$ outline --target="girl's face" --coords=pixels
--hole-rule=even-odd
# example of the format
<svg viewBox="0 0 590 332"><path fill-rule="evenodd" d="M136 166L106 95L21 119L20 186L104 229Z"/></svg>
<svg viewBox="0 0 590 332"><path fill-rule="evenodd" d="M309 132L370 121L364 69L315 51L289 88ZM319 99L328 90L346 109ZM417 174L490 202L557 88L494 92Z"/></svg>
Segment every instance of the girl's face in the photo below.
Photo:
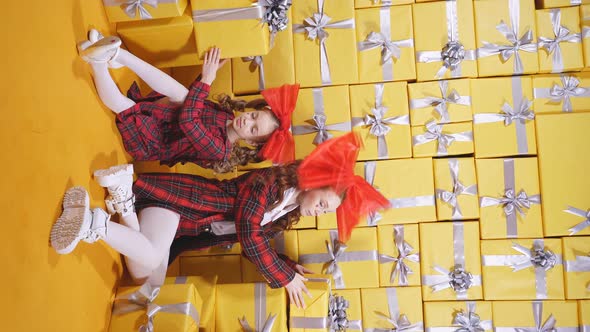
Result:
<svg viewBox="0 0 590 332"><path fill-rule="evenodd" d="M324 213L331 212L335 212L341 203L341 198L335 191L330 188L324 188L320 189L315 189L303 192L300 197L300 211L302 216L317 216Z"/></svg>
<svg viewBox="0 0 590 332"><path fill-rule="evenodd" d="M267 110L258 110L254 111L245 112L234 118L232 125L239 138L245 140L249 143L257 143L265 141L279 125L271 111Z"/></svg>

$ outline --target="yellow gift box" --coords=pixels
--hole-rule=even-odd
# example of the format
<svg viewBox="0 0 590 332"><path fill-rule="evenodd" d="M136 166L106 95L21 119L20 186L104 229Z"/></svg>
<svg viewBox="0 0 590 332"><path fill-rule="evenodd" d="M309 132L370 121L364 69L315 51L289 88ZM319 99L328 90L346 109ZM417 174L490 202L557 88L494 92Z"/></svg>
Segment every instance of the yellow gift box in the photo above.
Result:
<svg viewBox="0 0 590 332"><path fill-rule="evenodd" d="M316 146L331 136L338 137L343 135L351 131L351 123L349 93L347 86L335 86L333 87L301 89L299 95L296 107L292 116L292 129L294 137L295 149L295 159L302 159L312 152Z"/></svg>
<svg viewBox="0 0 590 332"><path fill-rule="evenodd" d="M163 308L152 316L154 330L168 331L199 332L199 319L202 306L202 299L193 284L165 285L158 287L153 287L148 284L138 287L127 287L118 289L114 305L109 328L109 332L137 331L148 323L147 313L154 304ZM145 305L135 304L145 302ZM133 301L129 299L138 299Z"/></svg>
<svg viewBox="0 0 590 332"><path fill-rule="evenodd" d="M590 110L590 74L586 73L569 73L560 75L539 75L533 77L534 110L538 114L544 113L575 112Z"/></svg>
<svg viewBox="0 0 590 332"><path fill-rule="evenodd" d="M191 163L187 163L183 164L176 164L176 172L181 173L197 175L208 179L227 180L232 179L238 177L236 168L232 171L224 173L217 173L212 169L208 168L204 168L198 165Z"/></svg>
<svg viewBox="0 0 590 332"><path fill-rule="evenodd" d="M408 85L408 89L410 113L411 126L420 126L432 121L439 123L445 123L466 122L472 120L470 81L469 79L459 79L457 80L445 80L434 82L413 83Z"/></svg>
<svg viewBox="0 0 590 332"><path fill-rule="evenodd" d="M257 0L191 0L192 13L198 58L203 58L206 51L213 47L218 47L221 51L221 58L228 58L243 57L268 54L270 49L269 40L269 30L267 25L261 25L261 20L265 12L265 7L258 4Z"/></svg>
<svg viewBox="0 0 590 332"><path fill-rule="evenodd" d="M538 125L537 134L539 142L539 167L541 187L541 193L543 200L543 223L545 236L590 235L590 223L587 212L590 207L590 176L587 171L587 166L590 161L590 156L586 153L590 148L590 133L587 128L590 124L590 113L581 113L577 114L555 114L539 116L536 121Z"/></svg>
<svg viewBox="0 0 590 332"><path fill-rule="evenodd" d="M293 26L293 40L295 56L295 67L296 81L300 83L302 87L358 83L358 72L352 69L357 68L356 43L354 25L354 13L353 0L326 1L322 0L299 0L293 2L292 8ZM311 35L304 29L311 23L305 23L311 21L328 20L327 24L322 28L323 33L315 34L315 29L310 29ZM326 61L322 62L323 57Z"/></svg>
<svg viewBox="0 0 590 332"><path fill-rule="evenodd" d="M271 246L277 251L277 253L285 255L295 262L298 262L298 242L297 231L293 230L285 231L277 235L272 239L270 241ZM254 264L247 259L242 259L241 261L242 281L246 283L257 282L266 282L263 276L259 273Z"/></svg>
<svg viewBox="0 0 590 332"><path fill-rule="evenodd" d="M216 97L223 94L233 97L232 88L232 63L227 63L217 71L215 80L211 85L208 99L217 103ZM202 72L202 65L195 66L189 66L175 67L171 69L171 76L180 83L189 88L192 84Z"/></svg>
<svg viewBox="0 0 590 332"><path fill-rule="evenodd" d="M416 41L416 65L418 81L426 81L444 78L473 77L478 77L473 9L472 0L456 0L458 1L414 4L413 11ZM445 65L441 53L445 50L454 51L452 42L458 42L460 45L454 45L455 49L462 44L465 53L463 58L457 67L450 67L450 64Z"/></svg>
<svg viewBox="0 0 590 332"><path fill-rule="evenodd" d="M565 295L567 299L590 299L590 237L573 237L565 238L562 239L564 258L563 256L565 273Z"/></svg>
<svg viewBox="0 0 590 332"><path fill-rule="evenodd" d="M586 0L539 0L537 1L536 2L537 8L555 8L560 7L577 6L581 4L583 4L590 3L590 1Z"/></svg>
<svg viewBox="0 0 590 332"><path fill-rule="evenodd" d="M380 7L384 6L397 5L410 4L414 2L413 0L355 0L354 5L356 9L365 8Z"/></svg>
<svg viewBox="0 0 590 332"><path fill-rule="evenodd" d="M403 6L396 6L355 10L356 38L358 42L359 83L363 83L387 81L415 80L416 76L414 53L414 47L412 15L412 8L408 5ZM391 43L397 48L398 54L392 52L393 48L388 52L383 43Z"/></svg>
<svg viewBox="0 0 590 332"><path fill-rule="evenodd" d="M233 284L219 285L217 289L216 302L216 327L218 331L239 332L246 330L250 327L254 331L260 331L287 332L286 294L284 288L272 289L265 283L248 283L246 284Z"/></svg>
<svg viewBox="0 0 590 332"><path fill-rule="evenodd" d="M219 245L200 250L188 250L181 253L180 256L187 257L202 256L225 255L241 255L241 247L240 243L234 243L230 245Z"/></svg>
<svg viewBox="0 0 590 332"><path fill-rule="evenodd" d="M515 331L545 329L550 329L554 331L567 332L574 332L578 331L578 313L576 301L501 301L492 303L494 323L495 331L502 332Z"/></svg>
<svg viewBox="0 0 590 332"><path fill-rule="evenodd" d="M416 127L412 127L413 157L426 157L471 154L474 150L472 122L468 122L441 124L437 124L432 121L423 126Z"/></svg>
<svg viewBox="0 0 590 332"><path fill-rule="evenodd" d="M298 230L299 252L299 263L313 272L336 275L333 287L337 289L344 289L370 287L378 287L379 283L376 228L358 228L353 231L353 236L345 245L337 240L338 236L337 230ZM338 253L336 259L332 260L332 255ZM341 277L337 276L341 271Z"/></svg>
<svg viewBox="0 0 590 332"><path fill-rule="evenodd" d="M535 16L535 5L534 0L482 0L474 2L475 26L478 51L478 70L479 76L510 76L516 74L526 74L537 73L539 69L537 50L537 38ZM500 31L504 28L512 33L514 27L518 27L516 37L520 44L516 53L509 52L502 55L501 49L513 47L516 42L509 39ZM515 17L517 22L512 22L512 17Z"/></svg>
<svg viewBox="0 0 590 332"><path fill-rule="evenodd" d="M450 159L437 159L433 160L434 166L434 177L436 192L437 216L438 220L479 219L478 190L474 159L472 158L452 158Z"/></svg>
<svg viewBox="0 0 590 332"><path fill-rule="evenodd" d="M348 302L348 306L346 309L346 315L348 326L345 331L362 331L362 309L361 294L359 289L349 289L347 290L338 290L332 295L336 297L340 297Z"/></svg>
<svg viewBox="0 0 590 332"><path fill-rule="evenodd" d="M192 20L187 10L185 14L177 17L157 19L144 21L122 22L117 24L117 32L127 49L137 57L157 67L172 67L196 65L203 62L199 60L194 38L193 25Z"/></svg>
<svg viewBox="0 0 590 332"><path fill-rule="evenodd" d="M218 284L237 283L242 282L241 273L241 255L218 255L216 256L180 256L180 275L197 275L207 277L218 275Z"/></svg>
<svg viewBox="0 0 590 332"><path fill-rule="evenodd" d="M422 299L419 287L390 287L386 288L361 289L363 324L364 331L372 331L375 329L387 330L392 329L396 329L402 326L409 331L422 331L423 320L422 311ZM410 322L409 326L401 325L405 321ZM388 320L393 320L395 324L388 322Z"/></svg>
<svg viewBox="0 0 590 332"><path fill-rule="evenodd" d="M590 300L579 300L578 303L579 316L580 332L588 332L590 329Z"/></svg>
<svg viewBox="0 0 590 332"><path fill-rule="evenodd" d="M479 183L478 185L480 200L480 225L482 239L517 238L531 238L543 236L542 224L541 201L538 173L537 158L517 158L515 159L477 159L476 164Z"/></svg>
<svg viewBox="0 0 590 332"><path fill-rule="evenodd" d="M299 308L292 303L289 308L289 332L307 332L330 331L328 327L324 328L317 328L318 323L327 325L328 319L328 311L331 292L331 281L330 276L324 275L306 275L307 280L306 286L312 297L304 296L304 300L306 305L304 308Z"/></svg>
<svg viewBox="0 0 590 332"><path fill-rule="evenodd" d="M560 239L520 239L516 240L481 240L481 247L484 295L486 300L564 299L562 252ZM539 263L533 263L531 257L539 258Z"/></svg>
<svg viewBox="0 0 590 332"><path fill-rule="evenodd" d="M420 224L420 261L422 280L422 294L424 301L483 299L482 292L479 229L477 222L446 222L442 223ZM460 282L453 282L450 278L451 273Z"/></svg>
<svg viewBox="0 0 590 332"><path fill-rule="evenodd" d="M179 277L169 277L165 279L164 284L190 284L194 285L202 300L202 309L200 313L200 317L199 332L215 332L215 302L216 292L217 276L208 277L192 276L181 276Z"/></svg>
<svg viewBox="0 0 590 332"><path fill-rule="evenodd" d="M301 216L298 222L292 226L292 229L297 229L295 230L304 229L312 229L316 228L316 217L314 216Z"/></svg>
<svg viewBox="0 0 590 332"><path fill-rule="evenodd" d="M118 22L142 20L157 19L161 18L174 17L182 15L187 5L187 0L149 0L139 1L117 0L102 0L108 20L112 23Z"/></svg>
<svg viewBox="0 0 590 332"><path fill-rule="evenodd" d="M534 113L532 109L532 85L531 78L514 76L505 78L492 78L471 80L472 108L474 115L473 125L475 146L475 156L478 158L499 157L517 155L536 155L536 147ZM481 2L487 2L487 0L477 1L476 5Z"/></svg>
<svg viewBox="0 0 590 332"><path fill-rule="evenodd" d="M580 11L580 18L581 34L583 48L584 64L585 66L584 71L590 70L590 5L579 5Z"/></svg>
<svg viewBox="0 0 590 332"><path fill-rule="evenodd" d="M435 332L454 332L462 328L476 328L480 331L493 331L492 314L492 302L478 301L455 301L451 302L430 302L424 303L424 324L425 330Z"/></svg>
<svg viewBox="0 0 590 332"><path fill-rule="evenodd" d="M379 259L380 264L379 268L380 282L380 287L395 286L419 286L421 281L420 266L419 262L420 258L419 249L419 238L418 225L379 225L377 228Z"/></svg>
<svg viewBox="0 0 590 332"><path fill-rule="evenodd" d="M539 49L538 53L539 63L539 72L544 73L555 73L581 70L584 66L582 46L580 31L580 24L579 9L575 7L568 8L559 8L540 10L536 10L537 31L539 42ZM561 28L560 35L556 36L554 31ZM558 38L563 41L556 44L553 42Z"/></svg>
<svg viewBox="0 0 590 332"><path fill-rule="evenodd" d="M411 158L411 149L410 126L408 111L407 82L384 83L350 86L350 105L352 123L354 130L359 133L363 141L364 148L359 151L358 160L367 160L397 158Z"/></svg>

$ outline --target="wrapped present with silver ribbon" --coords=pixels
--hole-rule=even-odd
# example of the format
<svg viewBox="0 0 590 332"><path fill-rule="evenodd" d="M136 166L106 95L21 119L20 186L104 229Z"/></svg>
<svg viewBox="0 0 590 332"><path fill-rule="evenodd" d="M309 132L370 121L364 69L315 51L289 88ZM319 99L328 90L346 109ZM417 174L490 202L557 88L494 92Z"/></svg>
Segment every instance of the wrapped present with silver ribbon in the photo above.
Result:
<svg viewBox="0 0 590 332"><path fill-rule="evenodd" d="M410 315L409 307L413 306L413 303L402 302L398 297L404 296L404 300L417 288L399 288L387 287L389 288L369 289L362 289L363 314L364 326L363 332L389 332L393 331L402 332L420 332L424 331L422 320L413 322L402 311L400 307L400 302ZM382 304L377 301L377 298L382 299L385 292L387 307L386 313L381 306ZM421 303L419 293L417 298L409 298L413 301L416 301ZM418 312L410 312L415 316L419 315L421 320L421 310Z"/></svg>
<svg viewBox="0 0 590 332"><path fill-rule="evenodd" d="M317 317L297 317L292 316L290 319L290 328L297 329L324 329L331 332L340 332L350 330L362 330L362 320L349 320L348 318L347 311L349 307L349 302L344 297L336 295L330 295L329 300L329 304L326 317L321 318Z"/></svg>
<svg viewBox="0 0 590 332"><path fill-rule="evenodd" d="M287 12L292 4L292 0L258 0L258 5L263 7L265 10L264 14L261 20L262 24L266 24L270 32L270 45L271 49L274 45L274 41L277 33L286 29L287 29L289 21Z"/></svg>
<svg viewBox="0 0 590 332"><path fill-rule="evenodd" d="M241 326L244 332L271 332L277 318L277 314L270 313L267 317L266 314L267 311L266 306L266 283L256 283L254 286L255 294L254 298L255 306L255 317L254 326L252 327L244 315L238 319Z"/></svg>
<svg viewBox="0 0 590 332"><path fill-rule="evenodd" d="M590 209L586 210L586 211L576 208L577 207L568 206L568 207L564 212L583 218L583 221L579 223L573 227L569 229L570 234L568 235L573 235L583 230L588 227L590 227Z"/></svg>
<svg viewBox="0 0 590 332"><path fill-rule="evenodd" d="M450 302L436 303L429 302L425 304L425 316L429 318L429 313L436 314L436 317L426 319L426 332L481 332L493 330L492 320L482 320L476 309L476 302L468 301L465 304L465 309L457 310L455 305L452 314L451 326L432 326L433 324L428 320L433 320L435 319L440 320L441 313L430 309L435 309L430 306L435 306L439 307L443 305L450 305ZM489 308L490 309L489 316L491 316L491 304ZM458 302L452 302L453 305Z"/></svg>
<svg viewBox="0 0 590 332"><path fill-rule="evenodd" d="M563 253L563 257L565 289L565 295L566 299L590 299L590 237L562 237Z"/></svg>
<svg viewBox="0 0 590 332"><path fill-rule="evenodd" d="M395 257L385 254L379 254L379 264L386 264L393 263L389 282L391 284L395 284L395 280L398 279L398 286L408 286L408 275L414 274L414 271L407 265L407 261L418 263L420 262L420 257L419 253L414 253L414 248L404 239L405 229L403 225L397 225L393 227L394 232L393 236L394 244L397 249L398 255ZM381 232L380 228L379 232Z"/></svg>
<svg viewBox="0 0 590 332"><path fill-rule="evenodd" d="M452 104L466 106L471 106L471 97L459 94L456 89L451 89L450 92L448 86L450 81L442 80L438 82L440 90L440 96L428 96L424 98L418 98L410 99L409 103L411 110L416 110L434 107L433 108L439 119L436 119L436 123L441 124L452 122L449 112L449 106ZM427 84L429 83L419 83L413 86ZM421 123L415 123L413 119L412 124L423 124ZM413 117L417 111L413 111ZM466 121L472 120L469 117Z"/></svg>
<svg viewBox="0 0 590 332"><path fill-rule="evenodd" d="M265 89L264 65L263 58L262 56L251 56L249 57L242 57L242 61L245 62L249 62L249 68L250 72L254 72L258 71L258 91L261 91Z"/></svg>
<svg viewBox="0 0 590 332"><path fill-rule="evenodd" d="M560 84L554 82L550 88L539 88L535 87L533 91L535 99L540 98L549 99L548 104L562 105L562 112L573 112L574 108L572 105L572 98L586 98L590 97L590 87L580 87L580 81L576 76L561 75L559 82ZM588 105L590 105L590 100L587 101Z"/></svg>
<svg viewBox="0 0 590 332"><path fill-rule="evenodd" d="M436 198L446 205L452 208L452 213L451 220L455 220L466 219L463 215L459 202L458 197L462 195L477 196L477 184L465 185L459 180L459 159L451 158L446 160L450 172L452 188L449 190L439 188L435 189ZM441 207L439 204L437 211L440 219L441 213ZM473 165L472 160L470 165ZM435 173L435 180L436 178L436 171ZM438 159L434 162L437 163Z"/></svg>
<svg viewBox="0 0 590 332"><path fill-rule="evenodd" d="M449 154L448 149L454 141L461 142L473 142L473 131L467 131L455 133L449 133L444 131L445 125L439 125L434 121L430 121L424 126L425 130L424 134L419 134L412 137L414 147L434 141L437 141L437 147L436 156L444 156ZM418 155L414 148L414 156L418 156ZM452 126L455 124L448 124L445 126Z"/></svg>
<svg viewBox="0 0 590 332"><path fill-rule="evenodd" d="M564 265L565 265L565 271L568 272L590 272L590 253L584 256L578 255L577 255L573 261L566 261ZM590 280L587 284L586 290L590 292Z"/></svg>
<svg viewBox="0 0 590 332"><path fill-rule="evenodd" d="M576 59L564 59L560 45L563 43L581 43L581 34L573 32L565 26L561 24L562 10L567 11L574 10L576 19L578 18L578 9L570 8L572 9L562 9L557 8L549 10L549 16L553 32L553 36L539 36L538 48L546 51L547 57L551 56L551 73L559 73L567 70L578 69L583 66L581 44L578 50L578 61L573 61ZM544 18L546 11L537 11L537 19L540 23ZM575 23L573 27L574 31L579 29ZM574 57L575 53L568 53L569 57ZM543 72L543 61L540 62L541 70ZM577 66L572 66L574 62L579 62ZM565 66L564 62L568 62L569 65Z"/></svg>
<svg viewBox="0 0 590 332"><path fill-rule="evenodd" d="M179 0L103 0L103 5L106 7L116 7L122 10L129 19L134 19L138 18L142 20L153 19L155 14L155 18L162 18L171 16L180 16L185 7L179 7L176 11L175 15L170 15L171 13L158 15L155 11L158 7L159 4L179 4ZM118 19L113 20L110 16L110 10L107 8L107 17L108 15L111 22L123 21ZM183 3L186 7L186 2Z"/></svg>
<svg viewBox="0 0 590 332"><path fill-rule="evenodd" d="M524 302L497 302L497 305L511 305L515 304L520 309L525 306L532 305L532 314L534 321L534 326L513 326L509 327L503 326L498 326L499 321L507 319L504 317L498 318L495 311L494 321L495 325L494 330L497 332L578 332L578 326L557 326L559 325L557 317L552 312L548 316L542 312L547 309L543 307L548 307L558 309L557 316L561 315L568 321L577 321L576 304L571 302L551 302L533 301L532 303ZM523 310L518 310L520 322L522 320ZM515 316L515 311L511 311L511 315ZM529 317L530 313L525 315ZM544 321L543 317L547 317Z"/></svg>

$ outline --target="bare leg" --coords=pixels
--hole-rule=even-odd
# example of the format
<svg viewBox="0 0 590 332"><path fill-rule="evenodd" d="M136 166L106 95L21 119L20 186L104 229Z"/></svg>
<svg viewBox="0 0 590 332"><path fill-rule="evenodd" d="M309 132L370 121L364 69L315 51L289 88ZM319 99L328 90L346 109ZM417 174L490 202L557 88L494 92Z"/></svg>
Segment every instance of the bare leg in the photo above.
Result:
<svg viewBox="0 0 590 332"><path fill-rule="evenodd" d="M123 95L113 80L108 70L108 65L105 63L92 63L91 66L93 73L95 85L99 96L104 104L115 113L119 113L135 105L135 102Z"/></svg>

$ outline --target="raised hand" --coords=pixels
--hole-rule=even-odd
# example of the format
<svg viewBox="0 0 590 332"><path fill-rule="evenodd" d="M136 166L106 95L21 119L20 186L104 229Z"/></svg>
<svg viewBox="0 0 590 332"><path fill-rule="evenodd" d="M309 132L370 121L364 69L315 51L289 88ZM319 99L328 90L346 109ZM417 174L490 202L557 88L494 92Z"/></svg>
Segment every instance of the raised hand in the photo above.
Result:
<svg viewBox="0 0 590 332"><path fill-rule="evenodd" d="M202 66L202 73L201 82L211 85L215 79L217 71L227 62L227 58L220 61L220 48L214 47L206 52L203 65Z"/></svg>

